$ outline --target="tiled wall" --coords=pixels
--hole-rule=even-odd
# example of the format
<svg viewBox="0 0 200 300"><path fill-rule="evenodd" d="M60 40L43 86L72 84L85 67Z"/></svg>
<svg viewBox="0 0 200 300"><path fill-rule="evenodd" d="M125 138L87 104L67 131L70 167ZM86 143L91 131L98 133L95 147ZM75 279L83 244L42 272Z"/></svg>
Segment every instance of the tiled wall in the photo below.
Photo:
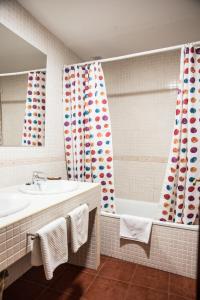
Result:
<svg viewBox="0 0 200 300"><path fill-rule="evenodd" d="M159 201L160 192L170 146L172 129L174 122L176 95L176 90L168 88L176 86L179 76L179 51L172 51L158 54L143 56L116 62L102 64L105 76L112 126L114 154L114 165L116 196L120 198L124 198L157 202Z"/></svg>
<svg viewBox="0 0 200 300"><path fill-rule="evenodd" d="M9 0L2 0L0 3L0 22L5 26L47 55L47 83L46 87L47 101L46 134L45 147L33 148L0 147L0 187L1 187L30 180L30 177L33 170L43 169L48 173L64 176L65 172L63 134L62 111L62 69L64 64L76 62L80 60L73 52L66 48L62 42L61 42L45 28L38 23L28 12L21 7L17 1Z"/></svg>

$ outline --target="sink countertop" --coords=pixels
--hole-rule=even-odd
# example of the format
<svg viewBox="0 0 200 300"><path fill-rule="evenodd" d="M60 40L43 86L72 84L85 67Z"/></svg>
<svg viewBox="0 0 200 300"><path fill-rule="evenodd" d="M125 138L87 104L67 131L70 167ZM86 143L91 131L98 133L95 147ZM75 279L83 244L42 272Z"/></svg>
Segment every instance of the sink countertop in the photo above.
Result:
<svg viewBox="0 0 200 300"><path fill-rule="evenodd" d="M76 190L69 192L61 194L35 195L29 194L25 194L19 191L19 187L22 185L17 185L4 188L0 189L0 193L3 192L16 193L20 198L20 195L27 198L31 201L30 205L26 208L18 212L12 214L8 216L0 218L0 229L4 227L8 226L12 224L30 216L46 209L53 206L70 199L71 198L88 191L100 185L98 183L80 182L76 182L78 183L78 187Z"/></svg>

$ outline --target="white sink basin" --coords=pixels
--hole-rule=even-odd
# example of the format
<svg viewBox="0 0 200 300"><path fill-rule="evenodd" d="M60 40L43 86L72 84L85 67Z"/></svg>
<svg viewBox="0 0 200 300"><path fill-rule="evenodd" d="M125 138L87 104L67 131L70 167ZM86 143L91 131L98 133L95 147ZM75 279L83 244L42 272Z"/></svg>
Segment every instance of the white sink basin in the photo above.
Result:
<svg viewBox="0 0 200 300"><path fill-rule="evenodd" d="M19 196L19 194L10 193L6 193L2 192L1 194L0 192L0 217L4 217L22 210L27 207L30 203L30 201L29 200Z"/></svg>
<svg viewBox="0 0 200 300"><path fill-rule="evenodd" d="M56 194L67 193L76 190L78 187L78 183L73 181L61 180L46 180L48 181L43 181L38 184L40 185L34 184L28 185L24 185L20 186L19 190L24 193L30 194L41 195L52 194Z"/></svg>

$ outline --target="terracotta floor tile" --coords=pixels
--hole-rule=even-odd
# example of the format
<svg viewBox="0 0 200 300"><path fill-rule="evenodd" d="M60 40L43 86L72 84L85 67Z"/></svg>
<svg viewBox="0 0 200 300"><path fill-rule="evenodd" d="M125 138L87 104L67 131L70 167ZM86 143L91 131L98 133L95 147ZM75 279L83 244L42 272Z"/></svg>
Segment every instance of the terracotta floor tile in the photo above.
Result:
<svg viewBox="0 0 200 300"><path fill-rule="evenodd" d="M132 280L133 285L137 285L155 289L158 290L165 291L163 292L168 292L169 280L169 273L160 270L147 267L146 266L138 265L135 272L133 277Z"/></svg>
<svg viewBox="0 0 200 300"><path fill-rule="evenodd" d="M91 284L95 277L95 275L80 271L81 270L75 269L66 269L61 276L56 279L50 286L50 290L51 289L67 294L72 293L80 296L84 294L89 286Z"/></svg>
<svg viewBox="0 0 200 300"><path fill-rule="evenodd" d="M115 259L111 258L113 259L107 259L104 263L98 275L101 277L109 278L126 282L130 281L131 278L136 266L134 263L126 262L121 260Z"/></svg>
<svg viewBox="0 0 200 300"><path fill-rule="evenodd" d="M100 263L100 264L97 270L89 268L76 266L68 264L68 268L72 268L72 270L75 266L75 268L79 268L81 271L92 274L97 274L101 269L105 262L108 258L109 257L103 256L101 254Z"/></svg>
<svg viewBox="0 0 200 300"><path fill-rule="evenodd" d="M172 294L178 295L188 298L186 297L194 299L195 298L196 290L196 280L178 275L174 274L170 274L170 281L169 292Z"/></svg>
<svg viewBox="0 0 200 300"><path fill-rule="evenodd" d="M169 294L169 299L167 300L191 300L191 298L187 298L177 295L175 295Z"/></svg>
<svg viewBox="0 0 200 300"><path fill-rule="evenodd" d="M62 274L62 273L66 268L66 264L64 264L60 266L54 271L54 276L52 280L46 280L44 270L42 266L40 267L33 267L22 276L22 279L35 282L40 284L43 285L47 286L51 284L56 278Z"/></svg>
<svg viewBox="0 0 200 300"><path fill-rule="evenodd" d="M43 268L33 268L26 273L23 277L15 282L5 291L3 300L193 300L195 297L195 280L155 269L123 261L118 259L102 256L100 266L97 271L69 264L65 264L56 269L54 279L48 282L45 278Z"/></svg>
<svg viewBox="0 0 200 300"><path fill-rule="evenodd" d="M35 300L42 292L45 288L44 287L37 284L19 279L6 289L3 296L3 300Z"/></svg>
<svg viewBox="0 0 200 300"><path fill-rule="evenodd" d="M130 286L127 293L125 300L168 300L168 294L155 290L143 287L137 286Z"/></svg>
<svg viewBox="0 0 200 300"><path fill-rule="evenodd" d="M128 284L123 282L113 280L100 277L96 277L95 281L93 282L88 291L84 297L85 300L124 300L125 295L128 288Z"/></svg>
<svg viewBox="0 0 200 300"><path fill-rule="evenodd" d="M36 299L39 300L88 300L83 298L79 295L71 293L67 294L66 294L56 291L49 289L48 289L42 293L39 298Z"/></svg>

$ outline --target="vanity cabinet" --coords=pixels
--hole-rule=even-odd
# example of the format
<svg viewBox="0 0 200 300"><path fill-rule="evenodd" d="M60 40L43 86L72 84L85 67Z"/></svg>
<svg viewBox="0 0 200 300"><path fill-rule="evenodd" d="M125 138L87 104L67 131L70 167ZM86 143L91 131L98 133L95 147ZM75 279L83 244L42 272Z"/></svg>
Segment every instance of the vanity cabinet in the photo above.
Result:
<svg viewBox="0 0 200 300"><path fill-rule="evenodd" d="M70 250L70 244L69 247L69 263L88 267L94 269L98 268L100 261L100 235L99 228L100 206L100 200L101 194L99 185L95 183L83 183L81 182L78 189L70 193L57 195L48 195L42 196L34 195L30 195L31 203L27 208L19 212L0 219L0 271L6 269L12 265L20 263L20 260L31 252L31 245L32 241L28 233L35 233L38 229L59 217L66 217L69 212L81 204L87 203L90 211L89 226L89 231L88 242L80 248L78 252L74 254ZM16 186L0 190L0 191L18 192L19 188Z"/></svg>

